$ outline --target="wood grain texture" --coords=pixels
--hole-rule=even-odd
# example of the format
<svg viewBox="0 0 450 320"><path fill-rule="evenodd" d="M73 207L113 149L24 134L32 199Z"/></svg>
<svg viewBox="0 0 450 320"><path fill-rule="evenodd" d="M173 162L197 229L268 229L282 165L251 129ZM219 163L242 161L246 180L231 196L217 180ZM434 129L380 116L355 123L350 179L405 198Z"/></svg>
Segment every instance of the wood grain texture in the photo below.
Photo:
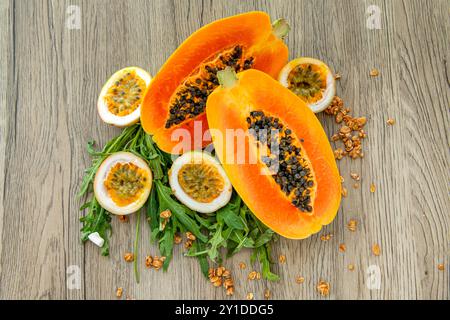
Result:
<svg viewBox="0 0 450 320"><path fill-rule="evenodd" d="M0 100L0 299L114 299L116 287L124 287L124 295L139 299L225 299L223 290L216 290L201 275L197 261L183 257L183 248L176 248L174 259L167 274L143 268L145 255L158 253L156 247L149 242L149 231L142 216L139 256L141 282L135 283L131 264L124 263L122 255L133 248L136 215L126 224L114 219L110 258L101 257L99 250L90 243L81 246L79 237L80 199L76 198L83 171L91 163L84 146L93 138L100 146L121 131L103 124L97 115L95 106L98 93L109 75L118 69L130 65L140 66L154 74L180 43L199 27L216 19L251 10L264 10L273 18L286 17L293 28L287 39L291 57L312 56L321 59L342 76L336 90L354 114L368 117L368 137L364 144L365 158L361 160L342 159L338 164L349 194L343 201L337 219L318 234L302 241L279 240L274 246L274 256L285 254L288 262L274 265L282 280L276 283L246 280L249 269L239 271L238 262L249 260L249 252L242 252L225 263L235 274L236 292L234 298L241 299L250 291L260 300L266 288L271 289L273 299L324 299L317 293L316 286L321 279L330 283L330 299L450 299L449 256L450 252L449 145L450 66L450 3L444 0L430 2L417 0L315 1L221 1L217 0L175 1L87 1L1 1L0 42L1 59ZM374 31L366 27L367 7L377 5L381 10L382 28ZM81 30L66 29L67 8L71 4L81 8ZM372 291L368 288L368 267L381 269L381 289ZM68 266L80 268L81 286L74 289L66 285ZM331 117L318 115L330 137L338 128ZM361 188L353 190L349 172L361 173ZM350 218L358 221L357 232L350 232L346 227ZM370 252L374 243L381 245L381 254L378 258ZM372 79L368 72L373 68L380 70L380 76ZM320 235L333 234L329 242L320 241ZM394 126L385 125L389 116L397 120ZM338 251L339 243L346 243L346 253ZM378 186L375 193L368 192L371 182ZM295 282L297 274L305 278L303 285ZM437 269L438 263L445 263L445 272ZM357 267L353 272L346 270L349 263Z"/></svg>

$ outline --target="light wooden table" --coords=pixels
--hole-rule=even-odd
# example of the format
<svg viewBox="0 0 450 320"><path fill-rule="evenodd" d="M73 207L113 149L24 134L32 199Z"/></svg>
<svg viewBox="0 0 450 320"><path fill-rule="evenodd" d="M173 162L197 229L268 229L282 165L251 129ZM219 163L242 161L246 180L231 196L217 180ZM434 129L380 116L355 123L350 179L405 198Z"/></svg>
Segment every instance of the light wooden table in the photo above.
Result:
<svg viewBox="0 0 450 320"><path fill-rule="evenodd" d="M102 84L114 71L125 66L138 65L155 74L166 59L187 36L201 26L218 18L256 9L268 12L272 18L286 17L293 28L286 41L292 58L302 55L316 57L325 61L342 76L337 88L338 93L355 114L368 116L368 137L364 145L366 157L362 160L341 160L339 166L349 192L335 221L320 233L302 241L281 240L274 247L274 255L286 254L287 264L274 266L282 280L277 283L245 280L248 270L238 270L239 261L248 262L249 252L243 252L226 263L235 274L236 290L235 298L242 298L250 291L260 300L266 287L271 289L273 299L322 299L315 288L320 279L330 282L330 299L448 299L450 295L449 281L450 209L449 195L450 5L449 1L372 0L368 1L169 1L11 1L1 0L0 5L1 55L0 114L0 298L64 299L115 299L115 287L122 286L126 295L140 299L168 298L203 299L225 299L224 290L215 289L200 273L197 261L183 257L181 247L177 251L168 273L141 268L141 284L135 283L131 265L122 260L123 253L132 250L135 227L135 216L128 225L114 219L110 258L104 258L93 244L81 245L79 235L80 201L75 198L83 171L90 161L84 146L92 138L102 144L120 132L103 124L98 118L95 103ZM81 29L67 29L68 5L78 5L81 13ZM144 223L139 254L141 261L146 254L157 254L155 246L149 244L148 230ZM380 9L381 29L367 28L368 7L373 4ZM65 286L70 273L80 268L81 289ZM371 281L370 270L379 270L381 275L380 290L369 289ZM338 128L332 118L318 115L330 136ZM350 171L362 174L361 188L351 188ZM354 217L359 223L356 233L348 232L346 225ZM375 258L370 251L374 243L380 243L381 255ZM380 76L372 79L368 73L373 67L380 70ZM320 241L320 234L334 234L329 242ZM340 253L337 246L345 242L348 251ZM373 195L368 190L372 181L378 188ZM395 126L386 126L389 116L396 120ZM295 282L297 274L305 278L303 285ZM357 268L352 273L346 269L350 262ZM444 272L437 269L439 262L445 265Z"/></svg>

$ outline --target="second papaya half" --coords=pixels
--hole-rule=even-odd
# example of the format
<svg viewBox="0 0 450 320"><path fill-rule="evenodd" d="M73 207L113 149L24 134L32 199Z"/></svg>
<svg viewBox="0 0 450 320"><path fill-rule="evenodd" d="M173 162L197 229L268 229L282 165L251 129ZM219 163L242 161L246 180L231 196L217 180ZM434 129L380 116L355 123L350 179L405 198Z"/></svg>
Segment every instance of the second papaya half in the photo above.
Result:
<svg viewBox="0 0 450 320"><path fill-rule="evenodd" d="M275 78L287 61L288 55L288 49L281 39L290 29L284 20L277 20L272 26L269 16L263 12L250 12L216 21L201 28L183 42L162 67L151 83L144 98L141 113L141 123L146 132L152 135L159 148L169 153L180 153L188 150L178 149L174 151L174 147L180 143L171 137L174 130L181 128L187 130L194 139L194 120L201 124L203 134L208 128L205 112L206 102L209 95L219 84L216 73L228 66L232 67L236 72L252 68L260 70ZM211 141L200 141L200 147L206 146Z"/></svg>
<svg viewBox="0 0 450 320"><path fill-rule="evenodd" d="M300 98L266 74L256 70L247 70L236 75L232 68L219 72L218 76L221 84L208 98L206 111L216 153L235 189L253 213L265 224L274 231L287 238L301 239L319 231L323 225L329 224L335 217L339 207L341 196L341 182L332 150L326 135L320 123L314 114ZM244 162L236 155L243 150L245 154ZM239 132L245 133L239 144ZM231 130L236 134L229 139Z"/></svg>

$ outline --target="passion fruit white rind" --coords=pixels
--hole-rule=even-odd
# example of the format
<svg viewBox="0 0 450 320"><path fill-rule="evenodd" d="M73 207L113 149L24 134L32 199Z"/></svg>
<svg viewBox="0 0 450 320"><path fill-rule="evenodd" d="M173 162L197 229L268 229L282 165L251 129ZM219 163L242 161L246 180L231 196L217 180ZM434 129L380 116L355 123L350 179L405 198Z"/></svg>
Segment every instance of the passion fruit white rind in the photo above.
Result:
<svg viewBox="0 0 450 320"><path fill-rule="evenodd" d="M98 112L100 117L105 123L113 125L119 127L124 127L129 126L139 121L140 117L141 107L141 103L146 89L149 85L152 79L150 74L144 70L138 67L127 67L120 70L113 74L105 84L102 89L99 96L97 104ZM122 116L117 115L110 111L107 104L105 97L108 93L108 90L119 80L125 76L129 72L135 72L136 76L143 80L145 83L145 87L141 95L139 104L137 108L129 114Z"/></svg>
<svg viewBox="0 0 450 320"><path fill-rule="evenodd" d="M113 214L120 215L127 215L138 211L146 202L150 193L152 182L152 173L146 162L132 153L126 152L118 152L111 155L103 161L96 174L94 181L94 194L99 203L104 209ZM118 200L113 199L111 192L107 187L108 178L113 168L117 168L118 163L119 167L127 164L137 170L141 178L139 187L139 191L132 202L125 205L121 204ZM119 184L123 182L123 178L127 175L118 176L122 181L118 181Z"/></svg>
<svg viewBox="0 0 450 320"><path fill-rule="evenodd" d="M297 66L302 65L313 65L319 67L326 75L326 86L322 92L322 97L319 101L311 102L305 101L310 109L315 113L321 112L327 108L331 103L335 95L335 79L333 74L328 66L323 62L317 59L306 57L302 57L293 60L288 63L280 72L278 80L284 87L289 88L289 75Z"/></svg>
<svg viewBox="0 0 450 320"><path fill-rule="evenodd" d="M232 193L232 186L230 182L218 160L206 153L198 151L192 151L183 154L174 161L169 173L169 182L173 193L177 199L189 208L197 212L204 213L211 213L226 205L230 200Z"/></svg>

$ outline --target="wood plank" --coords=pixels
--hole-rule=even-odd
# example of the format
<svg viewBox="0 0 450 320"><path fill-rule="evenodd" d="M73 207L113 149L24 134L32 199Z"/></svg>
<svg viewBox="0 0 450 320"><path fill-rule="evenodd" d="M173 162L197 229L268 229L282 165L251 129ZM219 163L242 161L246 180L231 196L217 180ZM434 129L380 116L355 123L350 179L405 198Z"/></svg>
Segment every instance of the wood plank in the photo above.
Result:
<svg viewBox="0 0 450 320"><path fill-rule="evenodd" d="M402 176L406 178L401 188L407 194L406 201L401 208L406 219L399 222L398 228L404 236L397 241L410 244L411 249L398 267L403 269L405 275L415 279L408 285L417 287L416 297L422 299L448 299L450 290L448 272L439 271L436 266L440 263L449 266L450 221L449 210L450 206L449 191L448 151L449 141L449 111L450 99L448 69L450 24L448 19L449 5L448 1L439 1L433 4L422 1L403 1L394 3L393 10L395 14L395 36L393 40L393 53L397 53L398 73L397 84L399 91L397 112L402 120L395 129L398 136L396 142L403 145L400 157ZM403 289L404 283L399 283L399 290ZM411 260L416 261L416 265L411 265Z"/></svg>
<svg viewBox="0 0 450 320"><path fill-rule="evenodd" d="M0 15L5 18L0 21L0 28L2 31L0 34L0 55L5 58L0 61L0 73L5 76L0 77L0 278L1 280L2 268L1 260L3 244L3 230L4 208L4 200L5 162L7 139L7 127L8 123L7 119L9 115L7 106L8 92L8 82L11 83L10 72L8 67L12 57L10 50L10 34L11 36L10 27L11 23L10 18L10 5L9 1L0 2Z"/></svg>
<svg viewBox="0 0 450 320"><path fill-rule="evenodd" d="M63 96L57 59L59 52L54 23L52 19L51 4L33 2L11 1L11 58L9 62L10 74L8 85L9 96L7 102L9 109L5 170L4 210L10 214L4 216L2 241L3 245L1 260L2 268L1 283L3 296L9 298L55 299L65 298L64 221L64 190L65 164L62 160L65 149L64 138L60 134L66 115L59 102Z"/></svg>

